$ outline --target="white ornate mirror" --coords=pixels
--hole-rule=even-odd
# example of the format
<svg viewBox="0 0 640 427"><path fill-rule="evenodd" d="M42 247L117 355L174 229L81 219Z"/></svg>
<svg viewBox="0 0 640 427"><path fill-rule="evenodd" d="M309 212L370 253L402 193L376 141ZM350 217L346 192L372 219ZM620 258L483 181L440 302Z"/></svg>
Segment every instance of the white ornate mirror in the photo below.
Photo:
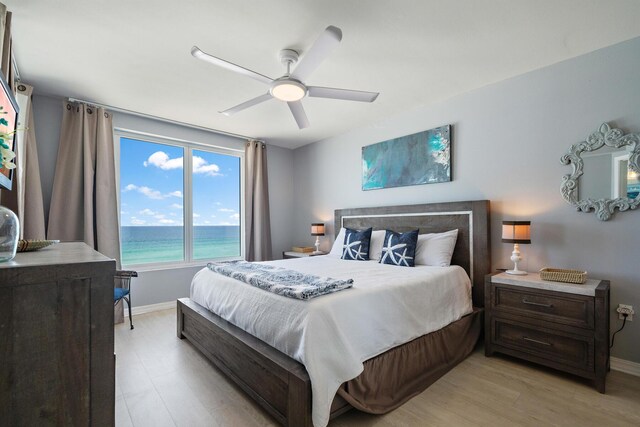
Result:
<svg viewBox="0 0 640 427"><path fill-rule="evenodd" d="M563 155L560 160L564 165L573 165L573 174L563 175L563 181L561 187L561 193L564 199L580 211L587 212L594 211L599 220L609 220L617 207L619 211L634 209L640 205L640 134L636 133L625 134L620 129L612 128L606 123L600 126L599 130L591 134L585 141L572 145L567 154Z"/></svg>

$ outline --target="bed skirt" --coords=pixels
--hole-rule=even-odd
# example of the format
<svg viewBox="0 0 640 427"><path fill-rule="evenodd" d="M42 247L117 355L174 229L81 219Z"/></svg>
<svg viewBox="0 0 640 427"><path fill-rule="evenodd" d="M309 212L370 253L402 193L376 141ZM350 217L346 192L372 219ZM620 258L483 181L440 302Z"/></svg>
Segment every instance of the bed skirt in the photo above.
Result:
<svg viewBox="0 0 640 427"><path fill-rule="evenodd" d="M177 337L188 339L198 350L268 412L282 425L292 427L311 427L311 386L309 377L303 365L187 298L177 300ZM336 394L331 407L331 419L353 408L376 414L389 412L421 392L470 354L478 340L481 329L483 308L474 308L473 312L441 329L394 348L364 362L364 371L356 378L343 384Z"/></svg>
<svg viewBox="0 0 640 427"><path fill-rule="evenodd" d="M482 327L482 310L477 310L445 327L390 350L364 362L364 371L356 378L342 384L335 398L340 397L353 407L361 411L373 414L383 414L395 409L423 391L463 360L472 352L479 338Z"/></svg>

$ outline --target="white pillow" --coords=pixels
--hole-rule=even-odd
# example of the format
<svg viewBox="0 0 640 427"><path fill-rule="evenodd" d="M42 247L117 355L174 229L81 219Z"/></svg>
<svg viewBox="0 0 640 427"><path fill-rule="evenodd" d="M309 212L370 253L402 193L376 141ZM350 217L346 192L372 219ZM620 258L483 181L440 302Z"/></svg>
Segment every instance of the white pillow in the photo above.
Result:
<svg viewBox="0 0 640 427"><path fill-rule="evenodd" d="M452 256L456 242L458 233L458 229L453 230L441 233L421 234L418 238L415 256L415 264L420 265L439 266L444 267L450 265Z"/></svg>
<svg viewBox="0 0 640 427"><path fill-rule="evenodd" d="M341 258L343 249L345 236L345 232L346 232L344 227L342 227L339 232L328 255L334 257Z"/></svg>
<svg viewBox="0 0 640 427"><path fill-rule="evenodd" d="M384 239L386 234L386 230L377 230L372 232L370 243L369 255L369 259L372 260L379 261L382 255L382 251L384 243Z"/></svg>

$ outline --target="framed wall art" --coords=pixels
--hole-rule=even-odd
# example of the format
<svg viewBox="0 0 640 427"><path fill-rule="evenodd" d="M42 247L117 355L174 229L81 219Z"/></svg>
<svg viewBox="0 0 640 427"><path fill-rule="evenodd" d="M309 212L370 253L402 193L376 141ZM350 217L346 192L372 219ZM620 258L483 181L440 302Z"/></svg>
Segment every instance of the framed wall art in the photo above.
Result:
<svg viewBox="0 0 640 427"><path fill-rule="evenodd" d="M451 124L362 147L362 190L369 190L405 186L447 182L451 181Z"/></svg>
<svg viewBox="0 0 640 427"><path fill-rule="evenodd" d="M3 75L0 72L0 175L0 187L11 191L12 185L13 174L15 167L15 143L18 114L18 104Z"/></svg>

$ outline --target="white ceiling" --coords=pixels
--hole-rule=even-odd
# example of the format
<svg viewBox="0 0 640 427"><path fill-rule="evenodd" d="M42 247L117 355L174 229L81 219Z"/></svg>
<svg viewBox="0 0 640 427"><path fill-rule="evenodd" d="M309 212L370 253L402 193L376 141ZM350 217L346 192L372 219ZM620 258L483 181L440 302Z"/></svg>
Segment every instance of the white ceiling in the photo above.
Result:
<svg viewBox="0 0 640 427"><path fill-rule="evenodd" d="M639 36L640 0L394 0L343 1L338 0L2 0L13 13L14 52L23 81L35 86L36 93L73 97L215 129L264 139L271 144L294 148L366 125L422 105L434 103L497 81ZM299 131L286 105L274 99L228 118L218 112L266 92L267 87L254 80L192 58L190 48L195 44L206 52L276 79L285 72L276 55L281 48L294 48L303 54L328 24L340 27L344 35L341 44L307 81L306 84L381 92L373 104L313 98L303 100L311 126Z"/></svg>

